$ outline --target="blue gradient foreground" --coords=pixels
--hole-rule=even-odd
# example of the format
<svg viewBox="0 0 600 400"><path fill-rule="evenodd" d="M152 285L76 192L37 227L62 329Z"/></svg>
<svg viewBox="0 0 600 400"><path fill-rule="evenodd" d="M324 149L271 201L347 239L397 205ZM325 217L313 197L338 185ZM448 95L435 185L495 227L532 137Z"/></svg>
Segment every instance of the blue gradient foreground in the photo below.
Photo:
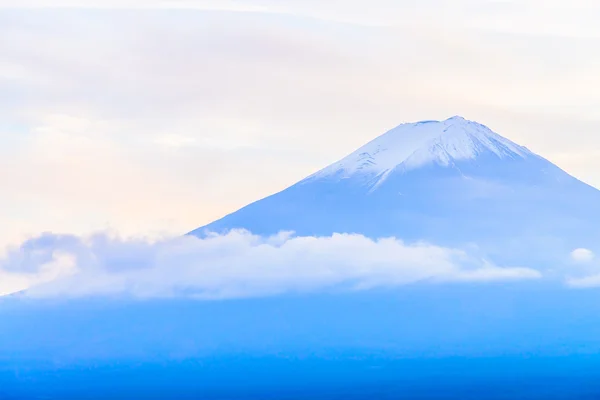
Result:
<svg viewBox="0 0 600 400"><path fill-rule="evenodd" d="M482 285L412 286L393 291L329 294L218 302L182 300L140 301L112 300L45 301L7 298L0 303L0 399L193 398L235 399L376 398L420 398L477 399L486 398L563 399L600 398L600 303L597 291L581 291L540 285L518 284L510 285Z"/></svg>

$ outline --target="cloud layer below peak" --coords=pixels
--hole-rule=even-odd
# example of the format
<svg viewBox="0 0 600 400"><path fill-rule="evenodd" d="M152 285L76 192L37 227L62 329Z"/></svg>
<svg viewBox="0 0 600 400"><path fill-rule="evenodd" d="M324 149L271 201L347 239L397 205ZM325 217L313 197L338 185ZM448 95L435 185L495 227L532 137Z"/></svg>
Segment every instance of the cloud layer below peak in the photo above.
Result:
<svg viewBox="0 0 600 400"><path fill-rule="evenodd" d="M189 236L150 241L141 239L123 239L107 234L98 234L84 238L75 236L47 234L29 240L18 247L9 250L0 266L0 294L20 292L32 297L126 296L146 298L151 297L192 297L202 299L218 299L250 297L329 290L363 290L385 287L393 287L420 282L436 283L451 282L481 282L523 280L541 278L540 272L526 268L503 268L473 257L463 251L424 243L407 244L395 238L372 240L361 235L349 234L335 234L329 237L297 237L285 232L271 237L260 237L245 231L233 231L225 235L214 235L202 239Z"/></svg>

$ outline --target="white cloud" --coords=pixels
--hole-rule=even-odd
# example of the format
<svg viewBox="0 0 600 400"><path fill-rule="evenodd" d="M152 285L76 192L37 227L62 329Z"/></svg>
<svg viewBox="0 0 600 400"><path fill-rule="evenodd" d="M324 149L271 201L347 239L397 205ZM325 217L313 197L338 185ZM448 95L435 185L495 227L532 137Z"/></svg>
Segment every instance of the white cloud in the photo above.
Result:
<svg viewBox="0 0 600 400"><path fill-rule="evenodd" d="M167 134L156 138L155 141L156 143L164 146L177 148L178 147L184 147L196 144L196 139L192 137L174 134Z"/></svg>
<svg viewBox="0 0 600 400"><path fill-rule="evenodd" d="M190 9L213 10L225 10L249 12L264 12L270 9L259 5L254 5L252 1L228 0L119 0L0 0L0 7L5 8L81 8L104 9Z"/></svg>
<svg viewBox="0 0 600 400"><path fill-rule="evenodd" d="M567 285L573 288L577 288L581 289L592 288L600 287L600 273L595 275L591 275L583 277L572 278L568 278L566 281Z"/></svg>
<svg viewBox="0 0 600 400"><path fill-rule="evenodd" d="M19 247L11 249L0 266L0 276L10 276L14 292L28 287L27 294L35 297L118 296L153 297L186 296L208 299L215 299L273 295L282 293L324 290L362 290L380 287L392 287L419 282L485 282L536 279L542 277L538 271L525 268L502 268L472 257L462 251L423 243L407 244L393 238L372 240L360 235L336 234L330 237L297 237L284 233L268 238L259 237L243 231L233 231L226 235L215 235L202 239L194 237L180 237L155 241L136 239L123 240L103 233L85 238L47 234L27 241ZM5 283L2 293L11 292Z"/></svg>
<svg viewBox="0 0 600 400"><path fill-rule="evenodd" d="M596 1L576 0L566 3L562 1L527 0L511 1L467 0L422 0L418 2L397 0L372 0L366 8L364 0L151 0L0 0L0 7L9 8L79 8L102 9L177 9L294 15L365 26L396 26L407 21L415 21L415 18L427 19L432 24L447 26L451 25L467 27L475 27L481 30L556 36L595 37L600 36L600 30L594 22L594 17L600 8Z"/></svg>
<svg viewBox="0 0 600 400"><path fill-rule="evenodd" d="M581 263L588 263L594 260L595 256L595 255L591 250L583 248L581 248L574 250L571 254L571 259L576 262Z"/></svg>
<svg viewBox="0 0 600 400"><path fill-rule="evenodd" d="M570 256L572 261L576 264L576 266L572 266L565 280L567 286L574 288L592 288L600 286L600 275L598 271L600 270L595 253L591 250L584 248L578 248L571 252Z"/></svg>
<svg viewBox="0 0 600 400"><path fill-rule="evenodd" d="M59 251L52 251L47 259L37 264L35 270L16 271L8 269L0 268L0 296L7 295L58 280L72 274L76 271L75 259L72 255L63 253ZM25 264L28 260L12 258L11 262ZM19 257L15 253L11 257ZM20 255L25 256L22 252Z"/></svg>

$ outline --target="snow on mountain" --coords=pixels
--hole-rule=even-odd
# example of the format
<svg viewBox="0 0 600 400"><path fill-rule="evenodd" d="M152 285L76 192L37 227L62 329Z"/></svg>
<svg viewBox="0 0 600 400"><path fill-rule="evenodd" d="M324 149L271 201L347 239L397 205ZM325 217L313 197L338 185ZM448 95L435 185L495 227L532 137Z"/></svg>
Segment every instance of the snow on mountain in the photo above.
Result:
<svg viewBox="0 0 600 400"><path fill-rule="evenodd" d="M223 232L237 228L247 229L256 234L268 235L283 231L293 231L300 235L330 235L334 233L359 233L373 238L394 236L408 241L423 240L442 245L461 246L475 246L485 253L512 263L534 258L539 262L551 262L551 253L561 251L566 255L575 248L595 248L600 241L600 192L571 176L542 157L492 131L483 125L456 116L444 121L427 121L400 125L372 141L346 157L284 190L247 206L190 234L201 236L209 232Z"/></svg>
<svg viewBox="0 0 600 400"><path fill-rule="evenodd" d="M529 150L510 141L495 133L485 126L465 119L459 116L455 116L444 121L426 121L401 125L385 133L357 150L343 159L331 165L306 179L316 179L334 176L341 178L347 178L357 174L372 174L384 177L391 171L397 168L405 171L418 168L431 163L447 166L458 160L475 159L478 155L487 152L493 153L499 158L522 158L533 155Z"/></svg>

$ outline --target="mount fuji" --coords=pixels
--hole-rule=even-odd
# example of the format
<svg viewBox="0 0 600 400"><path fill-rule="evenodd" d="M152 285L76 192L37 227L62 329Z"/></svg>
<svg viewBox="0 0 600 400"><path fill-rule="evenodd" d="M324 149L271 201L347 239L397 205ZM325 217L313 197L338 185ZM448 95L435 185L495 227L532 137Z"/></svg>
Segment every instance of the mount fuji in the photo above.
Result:
<svg viewBox="0 0 600 400"><path fill-rule="evenodd" d="M477 123L458 118L400 125L339 161L276 194L256 202L191 233L200 237L241 227L261 236L294 230L300 243L313 242L311 247L293 246L290 258L279 256L282 240L257 240L252 252L216 238L216 246L189 237L175 243L175 251L133 241L133 251L120 239L113 248L102 238L96 246L101 250L81 259L85 280L62 283L78 292L88 279L93 287L110 287L99 296L52 299L14 296L0 299L0 399L183 398L256 400L260 398L367 399L377 398L452 399L598 399L600 375L600 303L597 291L565 289L558 265L574 248L585 247L597 253L600 236L600 192L574 178L550 162ZM384 257L364 252L396 253L399 246L380 246L327 248L335 233L356 233L372 238L393 236L408 242L426 241L468 254L463 270L482 265L481 260L504 267L540 267L540 279L449 282L426 279L399 287L378 272ZM347 268L346 261L336 261L335 252L345 252L343 260L358 257L357 266L376 279L377 287L334 287L326 291L270 291L282 276L302 289L311 274L296 273L295 268L311 267L327 282ZM212 288L233 280L233 293L258 283L268 296L207 301L187 296L198 276ZM159 281L176 282L178 287L157 298L112 297L114 287L161 287ZM54 243L73 242L71 238L46 236L25 256L18 254L19 263L26 265L58 252ZM403 271L411 261L423 258L432 265L439 259L427 249L402 261L402 255L383 265L385 271ZM580 265L595 277L599 264ZM103 261L111 273L95 275ZM354 284L360 275L347 274ZM302 257L311 250L317 257ZM568 273L579 268L569 264ZM235 242L243 235L230 235ZM303 236L325 236L318 240ZM166 271L155 266L155 258ZM186 296L177 295L181 286Z"/></svg>
<svg viewBox="0 0 600 400"><path fill-rule="evenodd" d="M327 236L337 233L358 233L372 238L395 237L409 241L428 241L438 244L476 248L484 254L502 262L549 262L556 259L554 252L565 254L578 247L594 248L600 239L600 191L578 180L544 158L494 132L484 125L456 116L443 121L427 121L403 124L378 137L346 157L282 191L252 204L190 233L201 237L210 232L222 233L239 227L261 235L271 235L283 231L292 231L301 236Z"/></svg>

